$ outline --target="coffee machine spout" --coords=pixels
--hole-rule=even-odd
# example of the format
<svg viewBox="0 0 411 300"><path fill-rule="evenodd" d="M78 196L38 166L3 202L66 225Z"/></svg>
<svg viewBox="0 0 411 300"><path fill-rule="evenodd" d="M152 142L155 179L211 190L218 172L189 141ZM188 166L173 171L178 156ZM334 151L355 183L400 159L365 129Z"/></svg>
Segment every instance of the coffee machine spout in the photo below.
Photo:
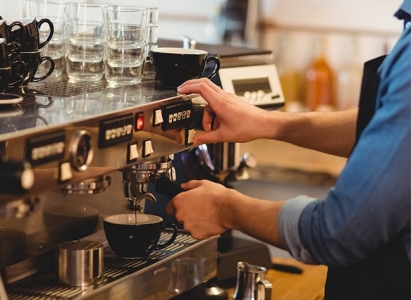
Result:
<svg viewBox="0 0 411 300"><path fill-rule="evenodd" d="M141 212L144 206L140 205L141 201L145 200L149 200L152 203L156 205L157 201L154 195L148 192L146 192L147 190L147 183L145 182L142 183L138 182L124 182L124 194L126 198L129 202L128 208L132 211L136 211Z"/></svg>
<svg viewBox="0 0 411 300"><path fill-rule="evenodd" d="M175 171L172 165L173 156L171 154L170 156L162 157L157 161L143 162L121 170L123 178L124 190L124 194L129 203L129 209L133 211L137 211L141 212L143 208L141 204L143 200L148 200L154 204L158 203L155 196L147 191L148 183L153 180L150 177L161 174L171 180L175 180Z"/></svg>

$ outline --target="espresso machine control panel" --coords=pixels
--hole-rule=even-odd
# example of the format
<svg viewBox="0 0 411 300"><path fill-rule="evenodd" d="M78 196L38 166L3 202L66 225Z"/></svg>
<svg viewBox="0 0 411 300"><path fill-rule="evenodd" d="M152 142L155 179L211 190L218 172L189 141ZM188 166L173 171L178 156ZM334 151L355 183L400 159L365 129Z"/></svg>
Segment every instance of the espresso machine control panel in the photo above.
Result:
<svg viewBox="0 0 411 300"><path fill-rule="evenodd" d="M32 174L30 184L21 184L22 187L10 189L8 185L0 185L0 202L37 194L50 189L56 189L63 185L79 182L127 167L134 164L155 160L168 155L190 149L196 132L194 119L202 119L194 110L192 100L199 95L177 95L175 91L161 90L141 89L143 94L138 105L130 103L128 107L114 111L108 110L113 99L107 95L115 94L119 102L129 94L139 92L131 89L107 90L76 95L63 98L55 96L37 96L37 102L44 98L51 98L52 103L51 107L40 112L48 126L43 126L0 135L1 155L14 164L5 163L2 170L5 175L10 174L14 177L20 174ZM97 105L89 100L99 97L100 114L71 119L64 105ZM7 170L19 162L28 172L13 172ZM16 117L9 121L22 127L27 118ZM143 97L146 91L150 96ZM3 126L2 131L10 127ZM22 178L15 178L19 183Z"/></svg>

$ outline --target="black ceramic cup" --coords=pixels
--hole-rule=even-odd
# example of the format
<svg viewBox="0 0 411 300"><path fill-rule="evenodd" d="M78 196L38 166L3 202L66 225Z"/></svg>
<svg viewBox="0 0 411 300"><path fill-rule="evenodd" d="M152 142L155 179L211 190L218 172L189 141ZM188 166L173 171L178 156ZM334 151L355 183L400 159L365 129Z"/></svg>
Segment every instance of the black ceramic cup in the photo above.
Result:
<svg viewBox="0 0 411 300"><path fill-rule="evenodd" d="M39 50L34 52L20 52L18 56L17 56L19 60L23 61L25 66L25 70L20 70L21 66L12 67L12 72L14 73L23 74L23 79L19 86L26 86L30 82L36 82L44 80L51 75L55 67L55 64L52 58L48 56L41 56L41 51ZM39 66L44 63L49 63L50 65L49 70L43 75L37 78L35 75ZM13 85L16 87L18 85Z"/></svg>
<svg viewBox="0 0 411 300"><path fill-rule="evenodd" d="M10 74L11 68L9 67L5 68L0 68L0 93L1 93L5 92L8 88L8 87L10 76L11 72Z"/></svg>
<svg viewBox="0 0 411 300"><path fill-rule="evenodd" d="M133 258L146 257L154 250L158 250L163 249L172 244L177 236L178 230L175 224L168 222L163 222L162 218L158 216L147 214L137 214L132 213L128 214L121 214L109 216L103 219L103 226L107 240L111 248L118 257ZM167 241L159 244L160 234L168 228L172 230Z"/></svg>
<svg viewBox="0 0 411 300"><path fill-rule="evenodd" d="M21 60L17 60L12 62L10 67L0 68L0 93L2 93L8 91L8 90L21 85L24 79L25 65Z"/></svg>
<svg viewBox="0 0 411 300"><path fill-rule="evenodd" d="M7 24L5 19L0 19L0 38L2 38L6 39L6 41L10 42L11 40L11 32L13 29L16 30L22 30L20 31L21 33L23 39L25 35L25 31L24 27L21 22L17 21L10 23L12 24ZM15 42L20 42L20 40L16 40Z"/></svg>
<svg viewBox="0 0 411 300"><path fill-rule="evenodd" d="M45 18L41 19L37 22L36 18L31 17L27 17L19 20L23 26L23 28L16 29L11 31L10 38L11 41L16 41L20 43L22 52L31 52L36 51L40 49L50 42L52 38L54 32L54 28L53 24L49 19ZM49 27L49 31L48 36L43 39L45 40L40 41L40 27L45 23L47 23Z"/></svg>
<svg viewBox="0 0 411 300"><path fill-rule="evenodd" d="M175 88L182 84L184 82L188 80L203 77L211 78L216 75L220 67L220 62L217 56L209 56L206 51L195 49L176 48L160 47L161 48L152 49L150 54L156 76L160 83L166 87ZM213 63L214 67L210 74L205 74L205 68Z"/></svg>
<svg viewBox="0 0 411 300"><path fill-rule="evenodd" d="M0 68L5 68L10 67L12 63L17 56L20 52L20 44L16 42L12 42L8 43L6 39L2 38L0 38Z"/></svg>

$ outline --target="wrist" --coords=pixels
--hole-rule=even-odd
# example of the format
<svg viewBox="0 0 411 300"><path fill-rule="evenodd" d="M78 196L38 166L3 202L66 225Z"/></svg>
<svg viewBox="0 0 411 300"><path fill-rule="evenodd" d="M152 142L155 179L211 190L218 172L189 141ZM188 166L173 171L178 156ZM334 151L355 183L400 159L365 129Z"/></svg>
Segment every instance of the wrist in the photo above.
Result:
<svg viewBox="0 0 411 300"><path fill-rule="evenodd" d="M261 131L263 136L261 137L264 138L269 139L282 140L282 136L284 136L284 134L286 122L285 122L288 114L283 112L275 111L265 111L265 112L262 117L263 119Z"/></svg>
<svg viewBox="0 0 411 300"><path fill-rule="evenodd" d="M219 217L221 221L224 228L234 230L241 230L242 223L244 223L250 212L252 212L253 207L252 202L248 201L251 199L249 197L233 189L227 189L227 195L221 203L222 206L219 211L220 216Z"/></svg>
<svg viewBox="0 0 411 300"><path fill-rule="evenodd" d="M231 229L235 230L237 228L236 223L237 218L238 220L239 214L239 204L242 194L233 189L228 188L227 191L226 196L221 199L219 208L217 212L219 215L219 219L222 225L226 229Z"/></svg>

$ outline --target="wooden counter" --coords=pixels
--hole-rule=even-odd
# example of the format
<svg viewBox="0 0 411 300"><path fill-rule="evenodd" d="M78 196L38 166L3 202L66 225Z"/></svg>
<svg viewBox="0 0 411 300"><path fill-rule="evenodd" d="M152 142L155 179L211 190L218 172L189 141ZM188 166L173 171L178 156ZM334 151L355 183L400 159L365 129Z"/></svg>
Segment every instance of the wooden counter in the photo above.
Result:
<svg viewBox="0 0 411 300"><path fill-rule="evenodd" d="M324 288L327 270L327 266L315 266L303 264L293 259L285 258L274 258L271 260L275 263L281 263L298 266L304 270L302 274L293 274L272 270L267 271L266 279L270 281L273 285L272 300L320 300L324 299ZM232 299L235 288L227 289L229 295L229 299Z"/></svg>

